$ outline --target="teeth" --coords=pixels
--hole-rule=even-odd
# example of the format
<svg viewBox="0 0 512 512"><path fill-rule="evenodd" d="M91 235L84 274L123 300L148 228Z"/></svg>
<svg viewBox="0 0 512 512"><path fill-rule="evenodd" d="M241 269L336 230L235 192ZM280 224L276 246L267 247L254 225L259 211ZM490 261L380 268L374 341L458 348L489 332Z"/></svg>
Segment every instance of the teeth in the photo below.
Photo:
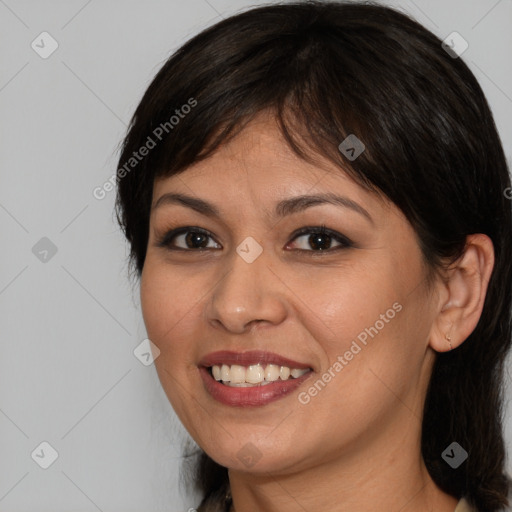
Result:
<svg viewBox="0 0 512 512"><path fill-rule="evenodd" d="M218 381L222 379L222 375L221 368L218 366L213 366L212 369L212 373L214 378Z"/></svg>
<svg viewBox="0 0 512 512"><path fill-rule="evenodd" d="M221 370L221 380L225 382L229 382L230 380L230 367L226 365L222 365Z"/></svg>
<svg viewBox="0 0 512 512"><path fill-rule="evenodd" d="M246 382L254 384L261 383L264 379L264 368L259 364L255 365L252 365L247 368L245 378Z"/></svg>
<svg viewBox="0 0 512 512"><path fill-rule="evenodd" d="M278 365L270 364L266 366L264 373L264 377L265 381L275 381L279 379L280 373L280 368Z"/></svg>
<svg viewBox="0 0 512 512"><path fill-rule="evenodd" d="M238 365L232 365L229 371L230 381L232 383L244 383L246 380L246 371L245 367Z"/></svg>
<svg viewBox="0 0 512 512"><path fill-rule="evenodd" d="M298 378L311 370L307 369L290 369L289 367L272 364L265 365L257 364L246 367L239 365L228 365L224 364L221 366L217 365L213 365L211 369L214 379L232 387L251 387L255 385L266 385L279 379L283 381L292 378Z"/></svg>
<svg viewBox="0 0 512 512"><path fill-rule="evenodd" d="M247 382L241 383L236 384L231 382L226 382L225 385L232 387L254 387L256 386L252 384ZM262 381L262 382L257 385L261 386L271 384L271 382Z"/></svg>

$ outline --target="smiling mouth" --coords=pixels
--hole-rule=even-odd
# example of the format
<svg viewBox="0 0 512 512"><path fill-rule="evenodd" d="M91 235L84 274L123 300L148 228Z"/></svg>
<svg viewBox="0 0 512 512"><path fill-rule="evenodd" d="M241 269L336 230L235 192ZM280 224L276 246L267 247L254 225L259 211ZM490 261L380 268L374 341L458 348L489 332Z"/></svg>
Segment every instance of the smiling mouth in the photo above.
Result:
<svg viewBox="0 0 512 512"><path fill-rule="evenodd" d="M213 365L207 368L209 373L214 379L220 383L230 387L253 387L264 386L279 381L286 381L296 379L313 370L310 368L291 368L287 366L282 366L274 364L259 364L244 366L235 364L231 365L224 364L220 365Z"/></svg>

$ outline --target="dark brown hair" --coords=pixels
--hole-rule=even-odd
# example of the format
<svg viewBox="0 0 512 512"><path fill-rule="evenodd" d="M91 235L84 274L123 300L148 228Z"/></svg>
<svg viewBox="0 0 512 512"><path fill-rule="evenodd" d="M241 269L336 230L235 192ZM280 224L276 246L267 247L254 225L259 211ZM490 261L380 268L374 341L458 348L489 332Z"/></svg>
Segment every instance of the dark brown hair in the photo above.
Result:
<svg viewBox="0 0 512 512"><path fill-rule="evenodd" d="M457 498L464 497L480 511L493 512L508 504L509 480L505 472L506 455L503 436L503 394L504 360L511 343L512 257L512 207L504 192L510 184L506 161L490 108L476 79L461 58L453 58L441 45L441 40L408 16L391 8L368 3L311 1L261 6L225 19L190 39L167 60L146 91L132 119L119 159L118 190L116 209L118 220L130 245L130 262L139 277L145 261L154 178L182 173L190 165L211 155L222 144L238 134L255 115L266 110L274 115L288 144L302 158L312 161L315 154L322 155L354 177L361 185L386 196L403 211L417 234L424 258L433 270L460 257L465 247L466 236L477 232L487 234L494 244L495 262L481 318L473 333L458 349L437 355L425 402L422 432L422 454L430 475L441 489ZM196 477L203 499L198 511L222 511L226 506L225 495L229 488L227 470L201 452ZM350 134L355 134L367 148L355 161L348 161L337 147ZM455 440L470 454L464 464L453 470L440 455ZM156 144L128 173L125 163L150 139Z"/></svg>

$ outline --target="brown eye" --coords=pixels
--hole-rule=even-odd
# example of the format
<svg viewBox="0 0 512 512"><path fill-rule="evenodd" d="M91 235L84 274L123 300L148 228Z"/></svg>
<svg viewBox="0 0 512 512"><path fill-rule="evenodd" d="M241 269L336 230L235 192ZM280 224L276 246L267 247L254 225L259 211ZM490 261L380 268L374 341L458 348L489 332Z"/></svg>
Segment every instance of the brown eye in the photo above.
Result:
<svg viewBox="0 0 512 512"><path fill-rule="evenodd" d="M305 238L298 250L309 252L313 252L332 251L344 248L352 247L353 243L346 237L334 231L321 226L321 227L302 228L293 239ZM330 247L334 241L339 245L334 247ZM312 250L308 249L308 247L314 249Z"/></svg>
<svg viewBox="0 0 512 512"><path fill-rule="evenodd" d="M188 227L184 227L170 230L161 240L157 242L158 246L167 248L171 250L191 250L198 249L200 250L214 248L208 246L208 239L213 237L211 234L202 228ZM181 247L177 246L177 243L181 245Z"/></svg>
<svg viewBox="0 0 512 512"><path fill-rule="evenodd" d="M167 232L157 243L158 247L163 247L169 250L184 251L200 251L208 249L218 249L222 247L213 240L213 235L209 232L201 228L189 226L173 229ZM324 226L306 227L295 233L292 240L304 238L304 242L301 242L302 247L295 249L304 252L314 253L331 252L345 248L353 247L354 244L345 236L335 231L328 229ZM209 245L209 239L211 239L214 245ZM338 245L332 247L333 242Z"/></svg>

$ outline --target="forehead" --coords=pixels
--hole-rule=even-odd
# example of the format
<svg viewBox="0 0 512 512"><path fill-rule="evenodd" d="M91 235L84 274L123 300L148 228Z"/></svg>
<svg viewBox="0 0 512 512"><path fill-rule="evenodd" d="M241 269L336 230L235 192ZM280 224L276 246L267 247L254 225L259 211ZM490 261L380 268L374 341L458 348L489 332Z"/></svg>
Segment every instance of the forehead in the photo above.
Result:
<svg viewBox="0 0 512 512"><path fill-rule="evenodd" d="M253 188L257 187L284 191L304 193L304 189L325 182L327 187L344 185L353 189L362 188L340 167L311 150L309 154L315 163L308 162L297 155L285 140L274 118L267 114L260 114L253 120L235 137L226 143L221 144L211 156L204 160L198 161L179 173L168 177L156 178L155 183L155 193L171 186L181 187L188 183L205 190L211 187L236 190L243 180L246 185L248 179Z"/></svg>
<svg viewBox="0 0 512 512"><path fill-rule="evenodd" d="M240 133L227 142L220 145L212 155L191 165L177 174L155 180L153 191L152 209L170 193L186 194L203 200L203 205L196 210L205 211L204 201L210 203L208 215L217 215L211 211L221 212L223 217L236 211L242 218L250 205L256 206L268 216L273 212L287 214L300 210L300 200L294 206L282 204L302 196L331 194L338 197L331 203L340 205L339 197L342 196L341 204L370 217L382 218L383 214L393 213L403 218L402 213L385 196L369 191L358 183L341 167L311 149L308 155L313 162L306 161L296 154L284 138L275 117L265 111L255 117ZM309 198L301 204L315 204Z"/></svg>
<svg viewBox="0 0 512 512"><path fill-rule="evenodd" d="M255 215L262 215L271 223L276 219L306 210L311 206L328 203L343 207L351 222L356 226L361 222L368 222L373 228L389 230L393 225L397 230L402 223L409 224L400 209L385 196L368 190L355 181L341 166L316 153L311 153L312 162L306 161L294 152L285 139L275 119L261 117L247 124L239 134L226 143L222 144L207 158L194 163L179 173L155 180L151 208L151 218L166 218L167 205L181 205L224 223L234 221L243 225L255 219ZM330 208L331 219L335 219L335 210Z"/></svg>

